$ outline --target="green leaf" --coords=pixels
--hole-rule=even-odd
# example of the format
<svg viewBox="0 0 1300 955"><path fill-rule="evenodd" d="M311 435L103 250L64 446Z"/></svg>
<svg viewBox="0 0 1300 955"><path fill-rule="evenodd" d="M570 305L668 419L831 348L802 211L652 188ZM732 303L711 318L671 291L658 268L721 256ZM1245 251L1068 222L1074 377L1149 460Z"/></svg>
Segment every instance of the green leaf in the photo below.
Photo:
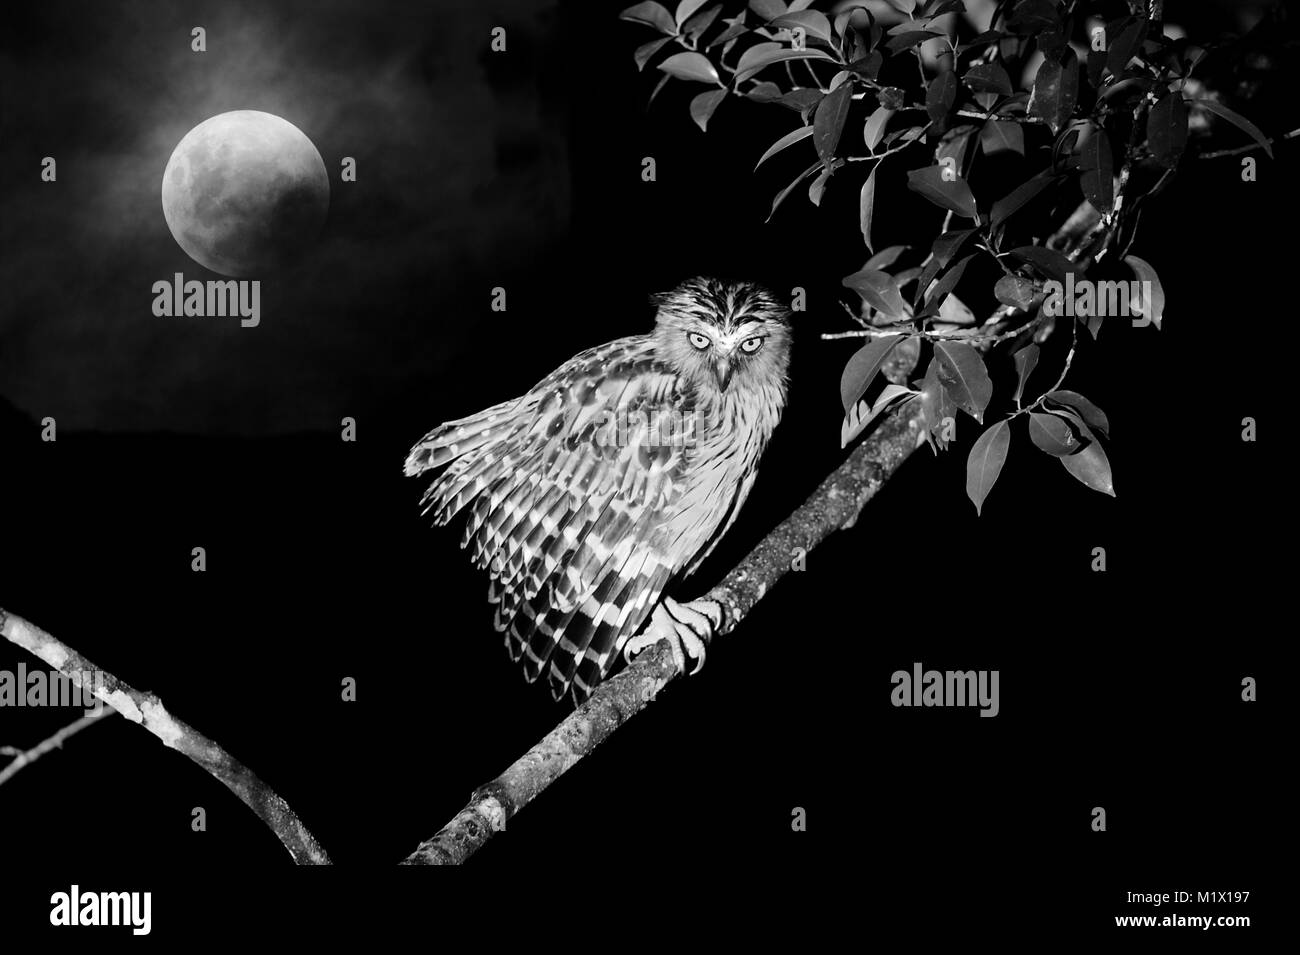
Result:
<svg viewBox="0 0 1300 955"><path fill-rule="evenodd" d="M1159 331L1161 325L1165 303L1165 295L1160 281L1153 267L1144 260L1136 256L1125 256L1124 261L1130 266L1139 282L1147 282L1151 283L1150 302L1150 319Z"/></svg>
<svg viewBox="0 0 1300 955"><path fill-rule="evenodd" d="M870 423L892 404L903 397L915 394L913 390L901 385L891 384L885 386L873 405L861 400L847 413L841 429L842 448L864 431Z"/></svg>
<svg viewBox="0 0 1300 955"><path fill-rule="evenodd" d="M909 248L904 245L894 245L886 248L871 256L860 271L881 270L886 269L893 265L902 253Z"/></svg>
<svg viewBox="0 0 1300 955"><path fill-rule="evenodd" d="M940 363L940 377L955 403L977 420L982 422L983 413L992 395L992 385L980 353L970 346L962 343L947 341L935 342L935 355Z"/></svg>
<svg viewBox="0 0 1300 955"><path fill-rule="evenodd" d="M826 95L818 106L814 118L814 141L819 155L824 162L829 162L838 146L851 103L852 84L844 83Z"/></svg>
<svg viewBox="0 0 1300 955"><path fill-rule="evenodd" d="M1032 280L1018 276L1010 275L1005 275L995 283L994 292L995 298L1001 303L1019 309L1027 309L1035 297L1037 288Z"/></svg>
<svg viewBox="0 0 1300 955"><path fill-rule="evenodd" d="M819 206L826 185L829 179L837 167L832 165L824 165L818 177L810 184L808 196L814 206Z"/></svg>
<svg viewBox="0 0 1300 955"><path fill-rule="evenodd" d="M921 384L921 404L928 430L933 433L940 430L945 418L953 417L956 413L956 407L941 380L939 375L940 365L936 358L931 358ZM935 443L940 447L944 447L945 443L936 438Z"/></svg>
<svg viewBox="0 0 1300 955"><path fill-rule="evenodd" d="M891 317L901 316L905 314L905 306L896 280L887 273L879 270L863 270L846 277L841 281L844 286L855 290L868 304Z"/></svg>
<svg viewBox="0 0 1300 955"><path fill-rule="evenodd" d="M936 284L933 289L927 296L927 305L941 305L944 299L957 285L968 263L973 259L975 255L969 255L962 259L952 266Z"/></svg>
<svg viewBox="0 0 1300 955"><path fill-rule="evenodd" d="M814 163L803 172L774 198L773 204L766 221L770 221L776 210L781 205L794 189L808 177L822 167L820 161Z"/></svg>
<svg viewBox="0 0 1300 955"><path fill-rule="evenodd" d="M702 130L706 131L707 124L717 107L727 94L725 89L703 92L695 97L690 104L690 111L692 118Z"/></svg>
<svg viewBox="0 0 1300 955"><path fill-rule="evenodd" d="M942 121L952 109L956 99L958 84L956 77L952 72L944 72L935 77L930 83L927 91L926 106L927 112L931 120L937 123Z"/></svg>
<svg viewBox="0 0 1300 955"><path fill-rule="evenodd" d="M1047 393L1046 398L1073 410L1090 426L1096 429L1109 438L1109 423L1105 414L1097 407L1081 395L1074 391L1061 389Z"/></svg>
<svg viewBox="0 0 1300 955"><path fill-rule="evenodd" d="M994 155L1001 152L1014 152L1022 156L1024 155L1024 135L1019 123L1009 120L988 120L981 133L981 146L985 155Z"/></svg>
<svg viewBox="0 0 1300 955"><path fill-rule="evenodd" d="M1273 160L1273 154L1271 146L1260 130L1252 122L1216 100L1206 99L1197 99L1195 104L1205 108L1231 122L1247 133L1262 147L1269 158Z"/></svg>
<svg viewBox="0 0 1300 955"><path fill-rule="evenodd" d="M850 358L842 374L841 385L842 404L847 414L851 410L868 388L885 361L896 346L904 339L900 333L872 339Z"/></svg>
<svg viewBox="0 0 1300 955"><path fill-rule="evenodd" d="M761 17L767 22L785 13L788 6L781 0L749 0L748 6L755 13Z"/></svg>
<svg viewBox="0 0 1300 955"><path fill-rule="evenodd" d="M926 30L906 32L892 37L885 45L886 49L892 53L896 53L914 48L929 39L942 35L935 32Z"/></svg>
<svg viewBox="0 0 1300 955"><path fill-rule="evenodd" d="M755 170L771 157L795 143L812 135L814 131L812 125L807 125L796 129L777 140L763 155L755 166Z"/></svg>
<svg viewBox="0 0 1300 955"><path fill-rule="evenodd" d="M1049 278L1064 282L1068 273L1078 271L1078 267L1061 252L1038 246L1024 246L1012 250L1009 255L1014 261L1031 264L1041 273Z"/></svg>
<svg viewBox="0 0 1300 955"><path fill-rule="evenodd" d="M720 84L718 73L709 59L700 53L688 51L674 54L658 65L658 69L662 70L670 75L684 80Z"/></svg>
<svg viewBox="0 0 1300 955"><path fill-rule="evenodd" d="M676 24L680 26L707 2L707 0L680 0L676 9L675 18Z"/></svg>
<svg viewBox="0 0 1300 955"><path fill-rule="evenodd" d="M737 76L765 61L769 57L775 54L787 51L786 47L779 43L773 42L760 42L751 46L742 53L736 67Z"/></svg>
<svg viewBox="0 0 1300 955"><path fill-rule="evenodd" d="M943 233L934 240L931 250L941 268L947 265L960 249L967 239L978 230L972 229L954 230Z"/></svg>
<svg viewBox="0 0 1300 955"><path fill-rule="evenodd" d="M814 37L828 43L832 41L831 25L825 15L815 10L803 10L784 14L774 19L769 25L774 28L783 29L803 28L807 36Z"/></svg>
<svg viewBox="0 0 1300 955"><path fill-rule="evenodd" d="M1055 415L1036 412L1030 413L1029 431L1030 437L1034 444L1046 453L1058 457L1074 453L1080 449L1079 441L1063 419Z"/></svg>
<svg viewBox="0 0 1300 955"><path fill-rule="evenodd" d="M1028 115L1046 122L1054 134L1067 124L1073 114L1078 92L1079 70L1077 55L1067 46L1058 58L1045 58L1036 74L1028 107Z"/></svg>
<svg viewBox="0 0 1300 955"><path fill-rule="evenodd" d="M883 136L885 128L889 120L896 111L883 106L879 106L868 119L864 127L864 142L868 149L873 152Z"/></svg>
<svg viewBox="0 0 1300 955"><path fill-rule="evenodd" d="M667 10L660 3L650 2L642 2L624 9L619 15L619 19L643 23L653 27L668 35L675 35L677 31L675 22Z"/></svg>
<svg viewBox="0 0 1300 955"><path fill-rule="evenodd" d="M1188 135L1188 111L1181 92L1173 91L1166 95L1149 110L1147 125L1148 145L1155 160L1168 169L1177 165L1185 149Z"/></svg>
<svg viewBox="0 0 1300 955"><path fill-rule="evenodd" d="M932 166L908 172L908 188L919 193L941 208L947 209L968 218L976 219L978 215L975 200L967 183L959 177L947 181L943 176L943 167Z"/></svg>
<svg viewBox="0 0 1300 955"><path fill-rule="evenodd" d="M722 5L717 4L691 17L681 26L681 35L693 43L698 42L698 38L710 27L721 11Z"/></svg>
<svg viewBox="0 0 1300 955"><path fill-rule="evenodd" d="M1018 406L1027 381L1038 363L1040 351L1038 344L1030 343L1016 352L1013 356L1018 378L1017 385L1013 397Z"/></svg>
<svg viewBox="0 0 1300 955"><path fill-rule="evenodd" d="M826 52L810 48L799 50L781 48L777 50L764 53L742 69L739 64L734 79L735 83L741 83L772 64L786 61L808 59L835 62ZM779 47L779 43L771 45ZM767 44L758 44L762 46Z"/></svg>
<svg viewBox="0 0 1300 955"><path fill-rule="evenodd" d="M1104 129L1093 127L1081 148L1081 187L1085 198L1101 213L1107 214L1112 211L1114 198L1113 187L1113 156L1109 139Z"/></svg>
<svg viewBox="0 0 1300 955"><path fill-rule="evenodd" d="M992 92L1005 96L1010 96L1014 91L1009 77L1002 65L995 63L986 63L973 66L963 75L963 80L974 92Z"/></svg>
<svg viewBox="0 0 1300 955"><path fill-rule="evenodd" d="M637 48L634 54L634 58L638 71L642 71L648 61L660 48L671 40L671 37L662 37L642 45Z"/></svg>
<svg viewBox="0 0 1300 955"><path fill-rule="evenodd" d="M1067 471L1088 487L1114 497L1115 494L1109 461L1099 442L1093 441L1076 453L1058 458Z"/></svg>
<svg viewBox="0 0 1300 955"><path fill-rule="evenodd" d="M1010 440L1009 426L1005 420L996 423L982 433L971 448L967 464L966 493L976 507L978 515L982 513L982 506L989 492L997 480L1006 461Z"/></svg>
<svg viewBox="0 0 1300 955"><path fill-rule="evenodd" d="M865 245L869 251L875 253L871 233L874 208L876 168L873 168L863 185L860 195L860 226Z"/></svg>
<svg viewBox="0 0 1300 955"><path fill-rule="evenodd" d="M996 230L1013 214L1028 203L1052 182L1054 178L1049 171L1044 171L1019 186L994 204L991 211L991 226Z"/></svg>

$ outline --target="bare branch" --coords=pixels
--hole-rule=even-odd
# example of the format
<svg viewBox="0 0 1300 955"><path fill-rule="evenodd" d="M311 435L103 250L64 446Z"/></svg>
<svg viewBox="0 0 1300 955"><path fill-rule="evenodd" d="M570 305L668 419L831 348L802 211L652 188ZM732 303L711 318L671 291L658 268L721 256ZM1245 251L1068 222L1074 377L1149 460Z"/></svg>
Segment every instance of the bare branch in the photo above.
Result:
<svg viewBox="0 0 1300 955"><path fill-rule="evenodd" d="M14 760L0 772L0 785L4 784L21 769L52 750L62 748L64 741L87 727L96 723L103 717L115 713L113 709L106 707L100 712L92 715L87 715L60 730L50 737L31 749L24 751L14 747L0 747L0 755L15 756Z"/></svg>
<svg viewBox="0 0 1300 955"><path fill-rule="evenodd" d="M95 696L132 722L138 723L161 740L164 745L184 754L224 784L272 830L298 864L330 864L327 854L285 801L256 776L219 746L183 722L171 716L156 695L142 693L103 670L49 634L20 617L0 609L0 633L12 643L26 650L66 676L78 687L85 685L89 674L103 676L89 687Z"/></svg>

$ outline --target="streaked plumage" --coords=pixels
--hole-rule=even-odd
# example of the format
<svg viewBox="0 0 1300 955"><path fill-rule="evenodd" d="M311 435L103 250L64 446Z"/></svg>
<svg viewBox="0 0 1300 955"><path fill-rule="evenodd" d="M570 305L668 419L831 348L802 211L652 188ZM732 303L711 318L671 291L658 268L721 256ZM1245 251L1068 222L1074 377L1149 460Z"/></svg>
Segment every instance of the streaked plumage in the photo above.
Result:
<svg viewBox="0 0 1300 955"><path fill-rule="evenodd" d="M730 526L754 483L758 461L784 408L789 339L786 308L759 286L697 277L654 299L658 307L654 332L613 341L576 355L524 395L436 428L417 443L406 459L405 473L412 476L447 465L423 495L424 508L442 525L463 510L469 514L461 544L492 577L489 598L496 606L495 624L530 682L545 670L557 699L569 688L580 702L608 672L628 638L641 628L673 579L694 570Z"/></svg>

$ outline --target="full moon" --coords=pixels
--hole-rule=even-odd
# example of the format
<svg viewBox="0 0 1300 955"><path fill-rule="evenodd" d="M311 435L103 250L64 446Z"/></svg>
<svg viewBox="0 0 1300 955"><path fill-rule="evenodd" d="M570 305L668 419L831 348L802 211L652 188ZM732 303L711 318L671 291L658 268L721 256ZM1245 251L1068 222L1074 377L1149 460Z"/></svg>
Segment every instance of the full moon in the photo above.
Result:
<svg viewBox="0 0 1300 955"><path fill-rule="evenodd" d="M252 276L281 267L315 241L324 222L329 204L329 182L322 158L310 139L292 124L273 114L250 109L221 113L202 122L183 137L174 150L164 171L161 196L165 219L175 240L196 262L219 274L236 277Z"/></svg>

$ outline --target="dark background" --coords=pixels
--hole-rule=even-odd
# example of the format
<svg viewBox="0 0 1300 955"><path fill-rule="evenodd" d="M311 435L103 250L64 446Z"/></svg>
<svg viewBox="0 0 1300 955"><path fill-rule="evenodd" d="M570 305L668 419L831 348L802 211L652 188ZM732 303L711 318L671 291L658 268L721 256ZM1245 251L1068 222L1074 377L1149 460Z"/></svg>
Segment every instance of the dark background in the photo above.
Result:
<svg viewBox="0 0 1300 955"><path fill-rule="evenodd" d="M430 427L521 392L580 348L650 328L648 295L694 273L725 273L808 290L809 312L797 316L790 404L741 521L681 597L705 591L840 461L838 376L854 345L817 338L845 326L838 279L862 265L854 176L832 179L820 211L797 194L764 226L771 198L810 159L796 150L751 173L761 150L799 121L780 107L725 101L705 136L687 118L688 88L674 83L645 111L656 76L636 74L630 52L650 31L614 20L619 5L518 3L138 4L124 11L58 2L13 13L1 38L0 605L40 625L217 740L283 795L342 866L386 867L400 860L568 711L519 677L491 629L485 579L458 552L459 529L431 531L417 513L421 485L400 475L405 450ZM995 939L1021 921L1074 932L1150 911L1122 905L1125 891L1249 889L1262 899L1278 767L1279 618L1269 607L1283 587L1279 473L1262 458L1278 431L1286 361L1259 331L1261 318L1288 317L1290 254L1272 226L1295 210L1286 147L1247 184L1234 160L1186 162L1175 185L1149 207L1134 251L1159 269L1169 299L1163 332L1111 323L1082 347L1069 383L1108 412L1117 499L1086 490L1020 435L979 520L963 492L965 455L978 429L963 417L952 453L919 452L851 530L829 540L684 682L515 818L473 861L480 869L597 882L612 863L671 886L715 869L762 874L777 883L821 873L873 920L970 916ZM190 912L193 879L242 899L295 891L283 848L223 786L137 728L117 720L89 729L0 788L4 856L29 872L7 897L20 923L46 924L49 892L69 886L153 889L156 932ZM264 279L260 328L240 329L237 320L154 318L150 283L175 271L207 278L168 235L156 191L174 142L208 115L242 107L279 113L311 136L331 173L331 211L318 254L292 272ZM918 660L935 669L1000 669L1002 713L891 708L889 674ZM876 217L880 244L925 240L943 214L920 209L897 170ZM31 746L74 718L62 711L0 710L0 744ZM1242 29L1222 8L1205 5L1191 32ZM1049 348L1029 388L1046 386L1063 356ZM392 880L342 876L336 886L383 891ZM207 26L209 53L190 54L188 28ZM337 182L340 157L358 157L358 182ZM1260 703L1239 701L1244 675L1260 680ZM508 29L508 53L486 51L495 25ZM58 158L59 182L39 182L43 155ZM1246 415L1260 421L1260 444L1239 440ZM40 418L58 419L58 442L40 442ZM338 440L343 416L358 419L357 443ZM492 286L508 289L508 312L489 310ZM189 831L194 806L207 808L209 832ZM809 832L789 831L794 806L808 810ZM207 573L189 571L193 546L207 548ZM1090 832L1090 810L1106 807L1108 832ZM344 677L359 681L358 702L339 702ZM1107 548L1107 573L1089 570L1095 546ZM658 182L640 181L645 155L657 159ZM0 668L15 669L22 654L5 644ZM1269 136L1291 128L1254 114Z"/></svg>

